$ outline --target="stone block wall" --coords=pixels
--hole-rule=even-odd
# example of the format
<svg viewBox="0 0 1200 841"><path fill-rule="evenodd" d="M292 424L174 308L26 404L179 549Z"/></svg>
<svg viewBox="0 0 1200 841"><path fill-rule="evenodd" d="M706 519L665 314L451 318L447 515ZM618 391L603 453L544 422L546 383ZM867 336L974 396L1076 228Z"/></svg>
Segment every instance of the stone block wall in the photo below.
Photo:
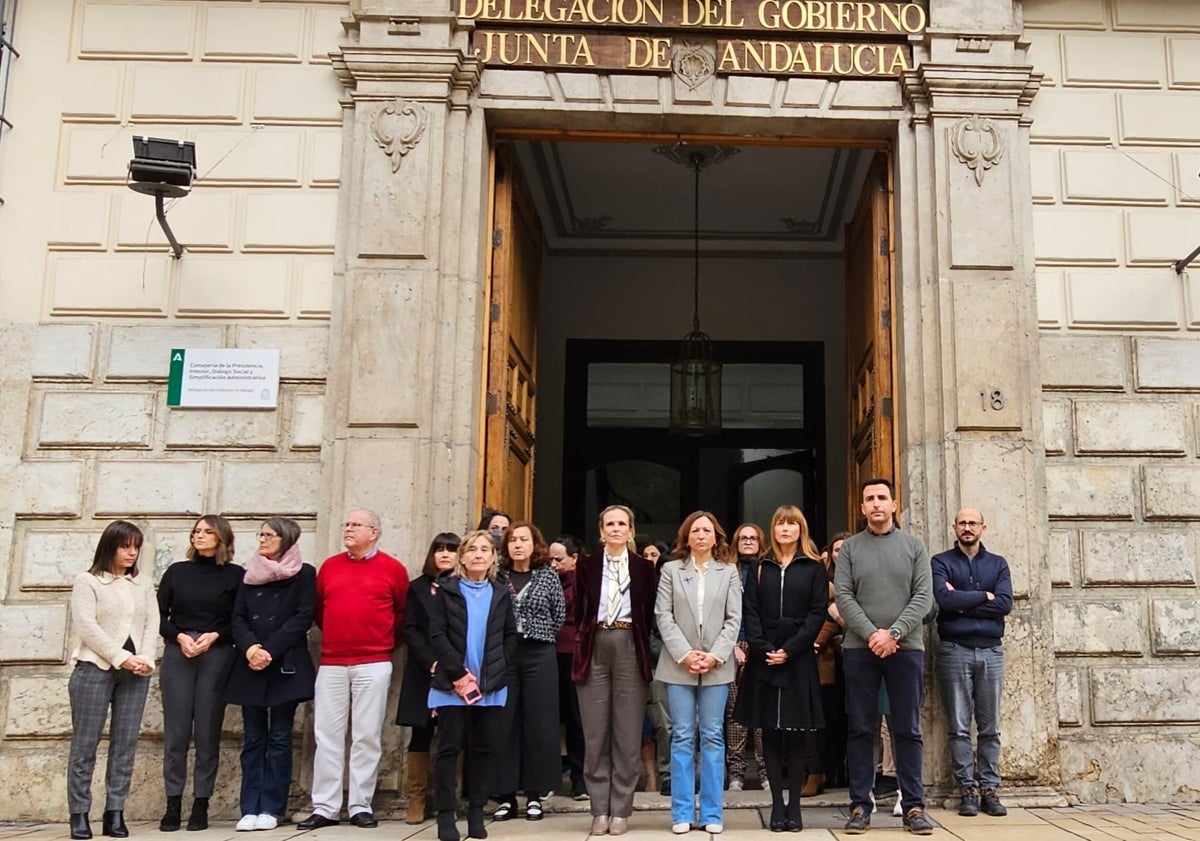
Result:
<svg viewBox="0 0 1200 841"><path fill-rule="evenodd" d="M1200 801L1200 772L1195 761L1200 743L1200 617L1197 613L1197 521L1200 517L1200 346L1200 263L1180 277L1170 266L1200 243L1200 5L1162 0L1025 0L1024 13L1030 59L1047 78L1034 102L1031 153L1044 411L1046 470L1062 775L1066 789L1084 802Z"/></svg>
<svg viewBox="0 0 1200 841"><path fill-rule="evenodd" d="M341 92L328 55L343 43L347 2L259 2L67 0L21 4L16 27L22 56L12 67L6 115L17 126L0 143L0 190L5 202L0 244L0 476L0 765L0 819L61 819L65 811L64 759L71 726L65 689L73 640L67 609L71 578L89 565L97 537L112 518L131 518L147 533L141 566L157 577L185 552L193 520L206 511L229 516L237 534L237 561L249 559L261 517L285 514L302 523L302 555L315 563L326 554L327 491L322 474L342 125ZM170 409L166 406L168 351L176 347L279 348L282 356L279 407L274 411ZM167 218L186 253L173 260L155 218L154 200L124 186L134 135L195 141L198 175L191 195L167 203ZM129 813L139 819L154 817L163 806L158 681L147 711ZM240 715L231 709L216 814L236 814ZM103 745L95 789L102 802ZM297 762L301 792L310 770Z"/></svg>

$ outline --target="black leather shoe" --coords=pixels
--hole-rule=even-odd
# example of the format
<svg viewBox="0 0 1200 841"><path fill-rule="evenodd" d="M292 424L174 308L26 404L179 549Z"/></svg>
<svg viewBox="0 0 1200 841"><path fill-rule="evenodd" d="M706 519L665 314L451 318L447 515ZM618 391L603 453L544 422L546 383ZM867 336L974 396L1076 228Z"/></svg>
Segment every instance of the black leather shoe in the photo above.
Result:
<svg viewBox="0 0 1200 841"><path fill-rule="evenodd" d="M70 818L70 838L79 841L86 839L92 839L93 835L91 830L87 813L71 813Z"/></svg>
<svg viewBox="0 0 1200 841"><path fill-rule="evenodd" d="M660 787L660 794L663 796L671 796L671 783L670 778L666 778L668 779L663 780Z"/></svg>
<svg viewBox="0 0 1200 841"><path fill-rule="evenodd" d="M782 804L773 806L769 823L769 829L773 832L782 832L787 829L786 822L786 813L784 808Z"/></svg>
<svg viewBox="0 0 1200 841"><path fill-rule="evenodd" d="M314 830L337 825L341 822L337 819L327 817L319 813L314 812L310 817L303 820L296 825L297 829L304 831Z"/></svg>
<svg viewBox="0 0 1200 841"><path fill-rule="evenodd" d="M360 828L374 828L378 826L378 821L370 811L362 811L351 815L349 821L354 826Z"/></svg>
<svg viewBox="0 0 1200 841"><path fill-rule="evenodd" d="M129 831L125 823L122 810L107 810L103 813L102 822L102 834L106 836L117 838L124 838L129 836Z"/></svg>

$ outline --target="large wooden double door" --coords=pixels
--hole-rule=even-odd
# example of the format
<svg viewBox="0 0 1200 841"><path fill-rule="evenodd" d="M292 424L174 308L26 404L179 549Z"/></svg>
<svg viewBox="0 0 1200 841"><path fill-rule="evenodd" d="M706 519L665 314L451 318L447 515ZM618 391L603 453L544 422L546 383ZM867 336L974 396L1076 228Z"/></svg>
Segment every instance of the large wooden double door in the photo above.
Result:
<svg viewBox="0 0 1200 841"><path fill-rule="evenodd" d="M488 316L487 360L481 505L507 512L515 519L529 519L532 514L534 455L536 440L536 370L539 281L541 267L542 235L539 220L509 144L498 144L493 151L493 195Z"/></svg>

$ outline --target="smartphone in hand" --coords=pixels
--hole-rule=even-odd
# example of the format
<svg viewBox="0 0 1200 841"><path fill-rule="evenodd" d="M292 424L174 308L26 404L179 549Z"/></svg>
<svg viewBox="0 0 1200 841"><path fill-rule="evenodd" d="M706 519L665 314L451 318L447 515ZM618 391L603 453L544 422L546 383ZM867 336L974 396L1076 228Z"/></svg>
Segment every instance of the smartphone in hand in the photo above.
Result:
<svg viewBox="0 0 1200 841"><path fill-rule="evenodd" d="M480 690L476 680L471 680L466 685L461 695L467 705L473 705L482 700L483 694Z"/></svg>

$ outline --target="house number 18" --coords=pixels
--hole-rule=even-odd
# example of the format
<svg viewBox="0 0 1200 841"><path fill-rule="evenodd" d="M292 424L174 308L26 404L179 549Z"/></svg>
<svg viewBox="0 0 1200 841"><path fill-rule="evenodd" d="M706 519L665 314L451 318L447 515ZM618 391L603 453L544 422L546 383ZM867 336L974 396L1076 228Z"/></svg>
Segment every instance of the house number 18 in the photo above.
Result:
<svg viewBox="0 0 1200 841"><path fill-rule="evenodd" d="M1005 403L1003 392L1000 388L981 391L980 395L983 411L1000 411L1004 409Z"/></svg>

